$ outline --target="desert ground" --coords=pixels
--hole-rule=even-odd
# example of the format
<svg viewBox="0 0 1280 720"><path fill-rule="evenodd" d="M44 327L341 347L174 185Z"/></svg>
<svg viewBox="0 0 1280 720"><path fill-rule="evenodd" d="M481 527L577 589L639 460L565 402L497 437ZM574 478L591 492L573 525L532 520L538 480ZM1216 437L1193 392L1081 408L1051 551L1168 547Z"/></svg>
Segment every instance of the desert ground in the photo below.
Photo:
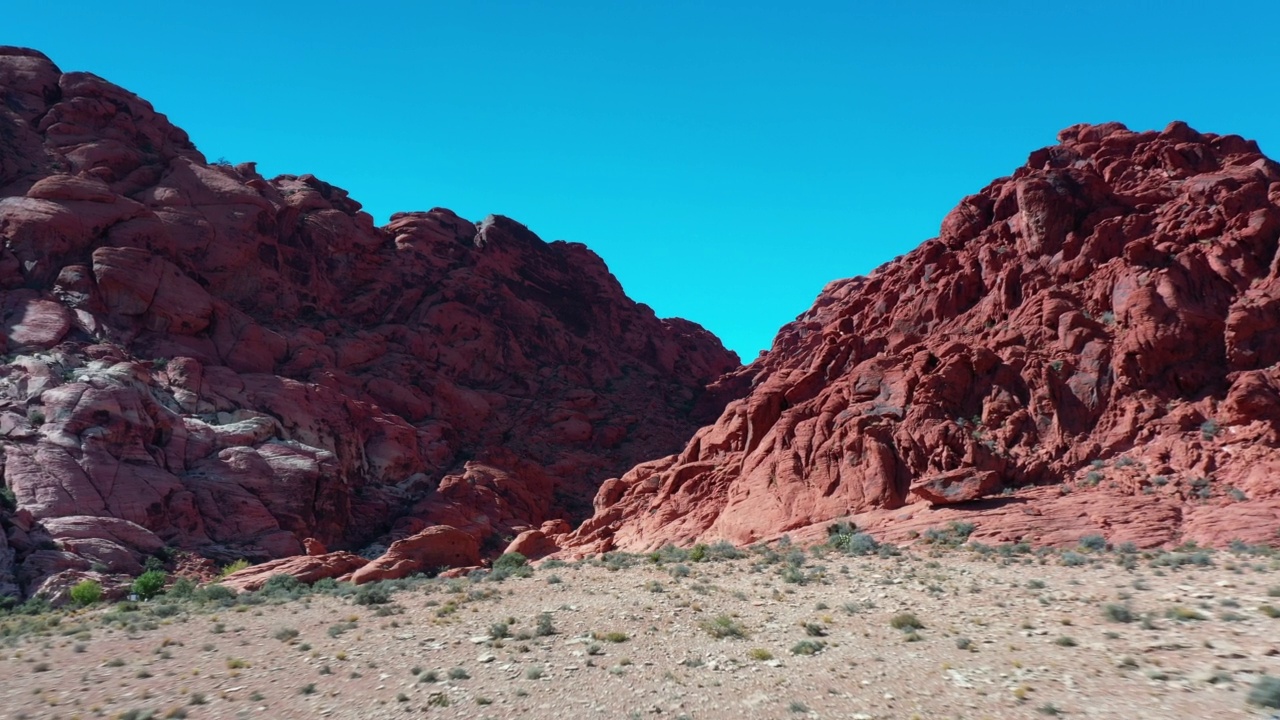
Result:
<svg viewBox="0 0 1280 720"><path fill-rule="evenodd" d="M1280 695L1280 557L1264 548L1135 552L1100 547L1053 551L940 543L878 548L846 540L806 551L784 543L738 550L722 545L636 555L610 554L573 563L499 563L497 571L452 579L420 577L356 587L328 580L311 589L284 578L257 592L238 596L185 584L144 603L112 603L0 616L0 711L6 718L388 718L422 716L473 718L1038 718L1271 718Z"/></svg>

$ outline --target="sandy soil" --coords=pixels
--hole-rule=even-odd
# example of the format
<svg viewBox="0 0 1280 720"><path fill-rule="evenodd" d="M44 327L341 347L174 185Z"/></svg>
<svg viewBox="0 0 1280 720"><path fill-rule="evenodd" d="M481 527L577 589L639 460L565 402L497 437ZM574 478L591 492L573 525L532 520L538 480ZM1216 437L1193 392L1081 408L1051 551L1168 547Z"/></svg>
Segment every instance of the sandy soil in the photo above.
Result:
<svg viewBox="0 0 1280 720"><path fill-rule="evenodd" d="M1280 560L1215 552L1212 567L1155 567L1149 557L1126 570L1112 553L1075 555L1084 565L1066 566L1060 556L1012 556L916 547L896 557L797 554L697 562L593 562L550 568L502 581L418 580L391 594L389 603L361 605L348 589L232 606L157 598L132 611L108 604L68 613L0 617L0 714L8 718L167 717L212 718L389 718L421 715L468 718L960 718L1259 718L1274 712L1245 702L1260 674L1280 676L1280 619L1268 616L1280 600ZM912 613L923 628L894 628L894 617ZM548 616L553 634L538 635L540 614Z"/></svg>

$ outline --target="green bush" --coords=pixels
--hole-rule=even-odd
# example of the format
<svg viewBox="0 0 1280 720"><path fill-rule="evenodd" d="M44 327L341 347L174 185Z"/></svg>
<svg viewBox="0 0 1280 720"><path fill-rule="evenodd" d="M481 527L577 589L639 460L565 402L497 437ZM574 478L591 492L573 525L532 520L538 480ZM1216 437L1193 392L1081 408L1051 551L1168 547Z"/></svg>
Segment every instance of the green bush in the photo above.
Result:
<svg viewBox="0 0 1280 720"><path fill-rule="evenodd" d="M528 565L528 558L519 552L512 552L503 554L494 561L492 567L494 571L505 569L513 570Z"/></svg>
<svg viewBox="0 0 1280 720"><path fill-rule="evenodd" d="M7 487L0 486L0 509L11 511L17 509L17 500L13 490Z"/></svg>
<svg viewBox="0 0 1280 720"><path fill-rule="evenodd" d="M150 599L161 593L164 587L166 577L164 571L150 570L137 577L132 585L132 592L136 594L142 599Z"/></svg>
<svg viewBox="0 0 1280 720"><path fill-rule="evenodd" d="M103 592L101 585L97 582L92 580L84 580L74 586L70 592L71 599L78 605L89 605L97 602L101 599Z"/></svg>
<svg viewBox="0 0 1280 720"><path fill-rule="evenodd" d="M244 559L239 559L229 564L221 569L220 574L221 577L226 577L234 573L249 567L250 563Z"/></svg>

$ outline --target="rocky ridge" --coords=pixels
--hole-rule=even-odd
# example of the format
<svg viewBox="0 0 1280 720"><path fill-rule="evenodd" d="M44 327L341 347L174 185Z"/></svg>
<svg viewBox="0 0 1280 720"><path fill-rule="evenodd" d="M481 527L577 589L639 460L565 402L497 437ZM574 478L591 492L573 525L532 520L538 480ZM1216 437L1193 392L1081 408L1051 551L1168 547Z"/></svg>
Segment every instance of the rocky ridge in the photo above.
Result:
<svg viewBox="0 0 1280 720"><path fill-rule="evenodd" d="M474 564L526 529L563 530L587 514L599 480L679 448L699 425L714 419L730 396L725 388L707 386L739 362L714 336L687 320L663 319L627 298L600 258L578 243L543 242L520 223L495 215L473 224L444 209L397 214L382 228L346 192L310 175L263 178L252 164L210 163L179 129L137 96L89 73L64 73L37 51L0 47L0 464L6 495L0 498L0 595L53 593L86 576L112 584L140 570L149 555L180 547L223 562L242 557L257 561L300 555L304 541L376 556L378 548L447 526L467 539L451 562Z"/></svg>
<svg viewBox="0 0 1280 720"><path fill-rule="evenodd" d="M974 524L973 541L1070 545L1086 534L1144 547L1182 543L1280 543L1280 365L1280 166L1241 136L1202 134L1177 121L1160 132L1134 132L1117 123L1072 126L1059 134L1060 144L1033 152L1024 166L964 200L945 218L940 235L869 275L829 283L810 310L780 330L771 352L726 380L751 387L676 455L646 462L601 486L594 516L574 532L550 539L568 555L725 539L742 545L791 533L796 539L820 537L831 520L846 518L876 535L904 541L953 520Z"/></svg>

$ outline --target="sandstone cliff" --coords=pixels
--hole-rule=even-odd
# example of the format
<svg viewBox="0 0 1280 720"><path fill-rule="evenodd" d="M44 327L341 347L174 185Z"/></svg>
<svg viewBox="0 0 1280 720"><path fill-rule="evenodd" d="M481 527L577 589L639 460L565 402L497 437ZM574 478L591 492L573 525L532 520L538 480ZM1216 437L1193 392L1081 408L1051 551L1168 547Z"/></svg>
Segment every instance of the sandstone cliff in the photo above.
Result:
<svg viewBox="0 0 1280 720"><path fill-rule="evenodd" d="M601 260L581 244L542 241L522 225L500 216L473 223L442 209L401 214L381 228L344 191L309 175L263 178L251 164L210 164L183 133L142 99L91 74L62 72L38 52L0 47L0 470L12 499L0 497L0 595L51 590L88 574L107 578L137 573L147 555L168 547L186 548L216 559L266 559L300 554L306 537L344 550L406 538L435 525L453 525L490 553L524 529L585 517L600 479L681 447L698 425L716 418L729 396L706 386L739 362L716 338L689 321L661 319L627 297Z"/></svg>
<svg viewBox="0 0 1280 720"><path fill-rule="evenodd" d="M935 238L866 276L831 282L808 312L780 330L771 352L735 375L752 388L676 455L645 463L600 487L595 516L572 534L551 539L574 552L649 548L716 538L743 544L789 532L812 537L833 519L847 517L876 534L899 540L954 519L976 523L975 541L1068 544L1089 533L1146 547L1183 541L1280 543L1280 331L1280 167L1241 136L1201 134L1178 122L1159 132L1133 132L1115 124L1066 128L1058 145L1031 153L1026 165L960 202Z"/></svg>

